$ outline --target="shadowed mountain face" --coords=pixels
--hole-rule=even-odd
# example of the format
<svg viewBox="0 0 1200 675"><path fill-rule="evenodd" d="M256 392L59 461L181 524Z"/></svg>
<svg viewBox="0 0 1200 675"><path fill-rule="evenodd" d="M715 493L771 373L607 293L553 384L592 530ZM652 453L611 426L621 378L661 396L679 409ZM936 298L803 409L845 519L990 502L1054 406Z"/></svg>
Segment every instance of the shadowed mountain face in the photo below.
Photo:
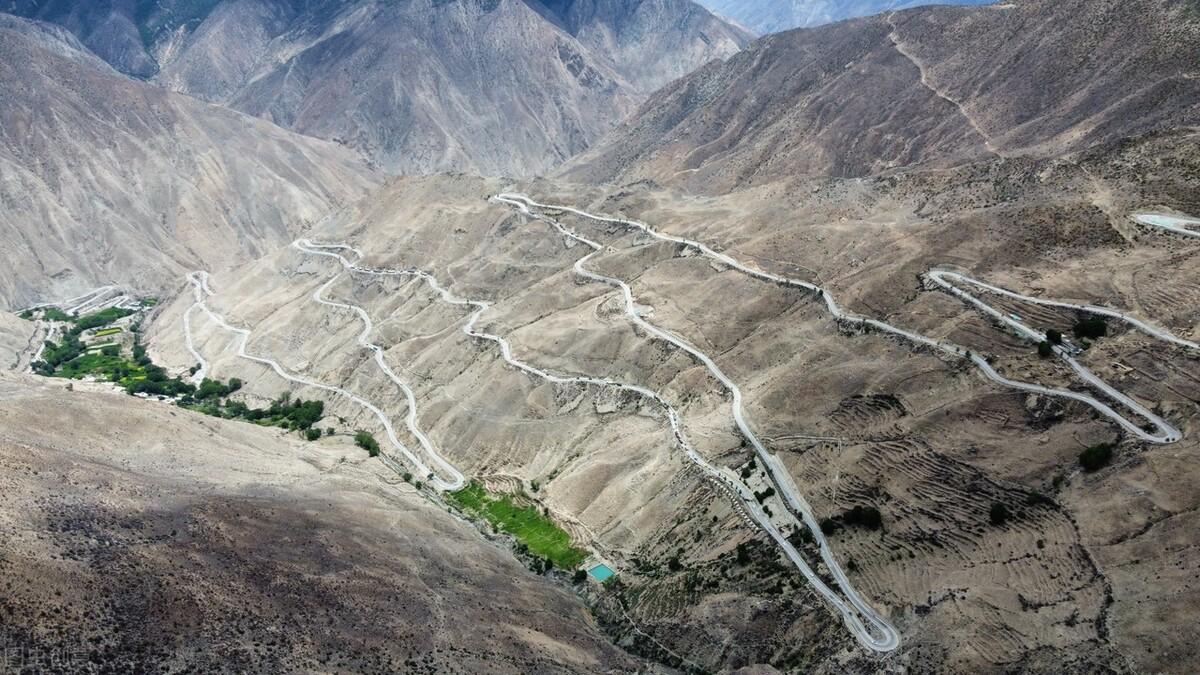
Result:
<svg viewBox="0 0 1200 675"><path fill-rule="evenodd" d="M728 18L761 34L772 33L799 27L811 27L856 17L931 4L966 5L990 4L992 0L941 0L935 3L928 0L700 0L701 4L720 16Z"/></svg>
<svg viewBox="0 0 1200 675"><path fill-rule="evenodd" d="M1161 129L1195 125L1200 119L1200 74L1193 49L1200 37L1200 23L1185 4L1157 1L1036 0L1001 6L973 8L926 8L768 36L724 64L712 64L658 92L633 118L568 166L565 174L573 179L606 181L645 178L718 190L794 175L863 176L909 166L945 167L994 156L1048 157Z"/></svg>
<svg viewBox="0 0 1200 675"><path fill-rule="evenodd" d="M253 0L132 4L112 1L93 3L25 0L12 5L12 11L61 23L117 68L174 90L253 114L302 133L348 144L388 171L403 172L462 170L483 173L537 174L579 152L628 114L645 95L712 59L730 56L749 40L749 34L722 21L689 0L581 0L541 3L534 0L409 0L385 3L362 0Z"/></svg>
<svg viewBox="0 0 1200 675"><path fill-rule="evenodd" d="M208 105L123 76L86 51L69 33L56 27L0 14L0 158L0 235L5 242L5 267L0 272L0 306L16 306L40 299L70 296L101 284L123 283L150 293L175 286L186 271L200 266L221 268L287 242L295 229L315 220L337 205L359 197L377 182L374 175L353 153L334 144L295 134L239 113Z"/></svg>

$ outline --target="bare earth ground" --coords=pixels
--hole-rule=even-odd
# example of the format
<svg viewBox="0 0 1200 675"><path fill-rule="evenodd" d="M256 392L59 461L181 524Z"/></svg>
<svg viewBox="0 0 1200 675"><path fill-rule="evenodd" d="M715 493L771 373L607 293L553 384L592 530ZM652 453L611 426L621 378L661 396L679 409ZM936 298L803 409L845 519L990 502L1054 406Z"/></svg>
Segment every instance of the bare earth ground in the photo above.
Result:
<svg viewBox="0 0 1200 675"><path fill-rule="evenodd" d="M8 312L0 312L0 370L7 369L14 369L25 366L32 349L37 349L31 344L35 336L35 329L34 324Z"/></svg>
<svg viewBox="0 0 1200 675"><path fill-rule="evenodd" d="M310 444L276 430L215 419L80 383L69 393L59 380L0 374L0 567L0 646L46 672L254 671L395 672L630 672L640 666L603 636L579 600L564 589L535 576L469 526L438 509L340 435Z"/></svg>
<svg viewBox="0 0 1200 675"><path fill-rule="evenodd" d="M611 247L592 260L591 269L628 280L649 318L710 353L746 393L749 420L785 461L819 516L835 516L857 505L878 507L883 530L841 529L830 541L857 586L905 635L901 650L881 660L864 654L767 541L749 529L727 500L689 466L669 439L661 411L605 391L553 386L504 366L493 346L473 343L459 331L466 316L417 282L342 277L328 296L363 306L374 318L389 363L418 393L418 420L444 454L464 472L531 489L582 545L592 546L618 566L620 585L588 597L608 634L649 659L716 670L761 664L821 672L865 672L883 669L1053 672L1176 671L1195 656L1188 609L1197 600L1188 530L1196 508L1199 360L1119 327L1082 358L1095 372L1182 428L1185 439L1167 447L1121 441L1112 465L1093 475L1079 472L1077 454L1090 445L1120 439L1115 427L1085 406L999 389L962 362L938 358L877 334L846 334L811 296L766 285L665 244L573 216L563 221ZM796 181L711 198L662 190L648 184L605 190L538 183L520 186L542 199L630 215L767 268L819 281L853 310L992 354L1006 376L1055 386L1082 387L1067 369L1036 357L1033 347L998 330L948 295L923 290L919 275L934 265L950 265L1021 292L1127 309L1185 336L1196 336L1199 245L1135 227L1127 219L1136 208L1195 209L1185 188L1195 165L1194 144L1185 136L1145 140L1067 162L1006 161L867 181ZM739 468L750 458L730 420L728 394L691 359L631 329L609 287L581 281L569 268L584 252L545 226L483 200L505 187L501 182L447 176L398 181L308 233L316 241L348 241L364 249L368 266L428 269L458 295L494 302L480 326L511 339L517 356L549 370L612 378L661 390L681 410L690 438L710 460ZM403 416L403 397L353 341L361 326L353 315L317 305L309 296L339 268L288 248L237 274L214 275L212 307L237 325L254 328L249 351L279 359L289 370L355 390ZM286 384L264 368L236 358L229 334L199 321L196 339L217 377L242 377L251 396L276 396ZM186 292L162 309L149 334L155 358L182 369L193 363L182 344L179 317L192 301ZM1074 317L1013 306L1038 327L1068 328ZM329 401L350 428L374 424L351 403ZM1004 504L1013 516L1004 526L988 523L991 505ZM747 565L733 560L738 543L750 545Z"/></svg>

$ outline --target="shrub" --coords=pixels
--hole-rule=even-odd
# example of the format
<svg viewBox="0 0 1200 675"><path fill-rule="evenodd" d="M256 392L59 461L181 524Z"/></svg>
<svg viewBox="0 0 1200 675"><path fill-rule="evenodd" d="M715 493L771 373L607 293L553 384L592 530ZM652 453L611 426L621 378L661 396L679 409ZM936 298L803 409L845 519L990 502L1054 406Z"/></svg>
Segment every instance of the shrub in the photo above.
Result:
<svg viewBox="0 0 1200 675"><path fill-rule="evenodd" d="M114 307L112 307L90 314L86 315L75 320L75 326L70 330L77 334L90 329L106 325L118 319L131 315L135 311L127 309Z"/></svg>
<svg viewBox="0 0 1200 675"><path fill-rule="evenodd" d="M1113 455L1114 445L1110 443L1105 443L1089 447L1082 452L1079 457L1079 462L1084 471L1090 473L1100 470L1110 462Z"/></svg>
<svg viewBox="0 0 1200 675"><path fill-rule="evenodd" d="M359 429L355 434L354 438L355 444L367 451L370 457L374 457L378 456L380 452L380 448L378 443L371 433ZM417 487L420 487L419 482Z"/></svg>
<svg viewBox="0 0 1200 675"><path fill-rule="evenodd" d="M993 526L999 526L1007 522L1010 516L1008 509L1003 503L993 502L990 509L989 517L990 521Z"/></svg>
<svg viewBox="0 0 1200 675"><path fill-rule="evenodd" d="M668 567L671 571L676 572L681 570L683 566L679 559L678 554L670 558L668 562Z"/></svg>
<svg viewBox="0 0 1200 675"><path fill-rule="evenodd" d="M1073 329L1074 334L1079 338L1097 339L1103 337L1107 334L1107 325L1105 319L1101 317L1086 317L1078 320Z"/></svg>
<svg viewBox="0 0 1200 675"><path fill-rule="evenodd" d="M871 530L879 530L882 526L882 519L880 511L876 508L871 506L861 506L857 505L842 515L842 521L848 525L864 527Z"/></svg>
<svg viewBox="0 0 1200 675"><path fill-rule="evenodd" d="M1046 337L1047 341L1054 345L1061 345L1064 337L1060 331L1053 329L1046 330Z"/></svg>
<svg viewBox="0 0 1200 675"><path fill-rule="evenodd" d="M1049 341L1044 340L1038 344L1037 349L1038 356L1043 359L1048 358L1053 355L1053 347Z"/></svg>
<svg viewBox="0 0 1200 675"><path fill-rule="evenodd" d="M319 439L322 435L319 429L310 428L305 431L305 436L306 440L311 441L315 441Z"/></svg>
<svg viewBox="0 0 1200 675"><path fill-rule="evenodd" d="M109 357L115 357L119 356L120 350L117 345L108 345L101 348L101 355Z"/></svg>
<svg viewBox="0 0 1200 675"><path fill-rule="evenodd" d="M743 542L738 544L736 548L736 561L738 565L747 565L750 561L749 551L747 544Z"/></svg>

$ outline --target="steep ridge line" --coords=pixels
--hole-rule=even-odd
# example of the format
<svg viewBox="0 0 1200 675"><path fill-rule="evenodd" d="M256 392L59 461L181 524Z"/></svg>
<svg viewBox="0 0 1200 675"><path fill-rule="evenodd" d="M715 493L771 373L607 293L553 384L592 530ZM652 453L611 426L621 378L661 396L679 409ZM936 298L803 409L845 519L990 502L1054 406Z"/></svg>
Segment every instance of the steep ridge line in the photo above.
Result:
<svg viewBox="0 0 1200 675"><path fill-rule="evenodd" d="M1200 220L1190 218L1148 213L1139 213L1134 215L1134 220L1141 224L1162 229L1187 236L1200 238L1200 229L1191 229L1200 227Z"/></svg>
<svg viewBox="0 0 1200 675"><path fill-rule="evenodd" d="M207 297L214 295L208 285L208 273L203 271L188 273L187 279L193 286L195 303L192 307L198 307L219 327L238 336L238 357L268 366L280 377L288 381L322 390L348 399L373 413L384 427L390 442L422 475L429 475L434 473L424 462L407 448L396 435L395 430L390 419L381 409L371 402L345 389L329 385L287 372L277 361L269 358L251 355L246 350L251 331L228 324L223 317L212 311L207 304ZM431 482L438 490L454 490L462 486L435 477ZM185 326L189 331L191 326Z"/></svg>
<svg viewBox="0 0 1200 675"><path fill-rule="evenodd" d="M837 605L848 625L862 644L875 651L890 651L899 646L900 637L897 630L859 595L835 558L810 506L801 494L780 459L768 451L750 427L744 416L741 390L719 367L712 358L680 337L645 320L637 308L630 286L621 280L593 273L584 267L586 261L603 250L604 246L572 231L554 219L532 212L521 203L500 195L493 198L496 202L515 206L528 217L546 222L563 234L592 248L593 252L575 262L575 271L586 278L619 288L623 294L626 313L634 323L650 334L685 351L702 364L730 393L733 400L731 406L733 418L742 435L750 442L772 481L793 512L799 515L813 536L823 562L855 611L848 614L843 605ZM878 637L869 633L860 619L865 619L878 633Z"/></svg>
<svg viewBox="0 0 1200 675"><path fill-rule="evenodd" d="M463 328L464 333L474 338L493 342L499 345L503 361L522 371L555 384L577 384L616 388L635 393L658 404L667 414L673 437L686 456L747 511L751 519L775 541L806 579L842 616L845 623L861 644L872 651L889 652L900 645L899 633L857 594L835 561L815 520L809 526L822 550L822 555L849 603L823 581L765 513L750 489L743 484L732 471L712 465L692 446L684 431L680 414L661 394L647 388L597 377L556 375L513 357L511 345L506 338L478 330L476 324L491 305L485 301L459 298L443 287L433 275L417 269L376 269L360 267L338 254L329 254L340 259L343 266L351 272L383 276L409 276L421 278L448 304L475 308ZM559 228L560 232L592 248L592 252L575 262L574 269L581 276L624 288L628 310L632 301L631 291L623 282L594 274L582 267L587 260L603 249L599 244ZM304 246L356 250L343 244L324 245L302 240ZM872 635L863 622L864 617L880 634L879 638ZM773 465L768 467L769 473L780 470ZM651 331L659 333L658 329L646 324ZM789 488L785 485L780 485L781 492Z"/></svg>
<svg viewBox="0 0 1200 675"><path fill-rule="evenodd" d="M1159 433L1150 433L1130 421L1107 404L1091 396L1069 390L1053 388L1006 378L993 368L985 358L953 343L932 338L879 321L843 310L832 296L821 287L809 282L766 272L746 265L699 242L674 235L664 234L641 222L596 215L568 206L540 203L522 194L505 193L495 196L496 200L516 207L526 213L533 215L529 207L569 212L584 218L638 229L658 239L684 245L738 271L759 279L782 285L800 288L816 293L825 303L828 310L835 320L849 324L875 328L921 346L925 346L948 355L971 360L986 378L1003 386L1027 392L1075 400L1090 406L1135 436L1148 443L1163 444L1177 442L1181 437L1180 432L1160 418L1118 392L1115 399L1126 405L1159 429ZM1090 383L1102 389L1112 390L1082 366L1072 361L1072 367Z"/></svg>
<svg viewBox="0 0 1200 675"><path fill-rule="evenodd" d="M915 55L905 47L897 34L898 29L894 20L894 12L887 14L885 18L891 29L888 36L897 52L903 56L918 70L920 83L934 95L954 106L983 141L986 149L991 153L1002 158L1006 156L994 145L989 135L984 132L980 126L962 103L943 92L933 85L928 76L926 68Z"/></svg>

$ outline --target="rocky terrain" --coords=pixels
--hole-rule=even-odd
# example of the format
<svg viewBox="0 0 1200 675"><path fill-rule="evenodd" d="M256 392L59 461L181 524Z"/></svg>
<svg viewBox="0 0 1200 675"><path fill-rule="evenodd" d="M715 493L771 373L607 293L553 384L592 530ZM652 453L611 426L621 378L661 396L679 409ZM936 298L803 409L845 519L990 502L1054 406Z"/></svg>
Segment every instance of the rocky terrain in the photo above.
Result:
<svg viewBox="0 0 1200 675"><path fill-rule="evenodd" d="M432 505L342 435L312 443L248 424L218 420L164 404L82 387L65 393L61 381L0 374L0 484L0 528L6 541L0 560L6 584L0 594L0 635L9 665L45 672L158 671L168 669L258 672L305 671L408 672L633 672L640 665L608 642L576 597L528 571L465 524Z"/></svg>
<svg viewBox="0 0 1200 675"><path fill-rule="evenodd" d="M267 0L154 3L152 11L107 1L98 3L19 2L9 10L63 24L122 71L150 79L167 88L252 114L298 132L347 144L387 171L403 173L458 170L489 174L535 175L579 152L623 118L649 92L711 60L730 56L748 42L751 34L722 21L689 0L560 0L543 4L535 0L310 1L301 3Z"/></svg>
<svg viewBox="0 0 1200 675"><path fill-rule="evenodd" d="M1196 656L1197 559L1192 550L1200 490L1200 238L1135 221L1135 213L1200 216L1200 98L1191 51L1200 25L1184 2L1025 1L991 7L924 8L769 36L658 91L627 123L549 178L501 178L452 173L379 179L347 151L107 70L63 29L9 19L0 47L26 111L44 90L77 104L61 117L3 116L6 143L45 137L9 128L95 128L81 110L170 128L267 129L257 146L245 135L195 151L218 175L225 160L294 168L286 183L248 183L270 215L215 206L186 229L130 216L138 237L108 225L103 256L77 244L47 243L56 255L79 257L67 275L14 265L14 297L64 293L83 282L145 284L161 296L137 337L171 376L239 380L236 396L209 410L313 398L325 405L315 438L111 392L108 384L0 375L0 460L10 465L0 495L0 523L15 544L1 552L0 638L38 651L79 645L97 664L131 671L149 663L196 669L572 672L1188 672ZM550 43L612 53L654 38L633 26L661 23L671 4L640 3L648 18L607 33L613 3L513 2L428 4L425 15L527 31L521 48L543 59ZM454 481L435 454L478 485L553 523L582 554L616 570L604 585L552 567L475 515L438 488ZM327 40L303 43L279 81L289 93L327 84L354 93L331 64L381 53L374 32L417 3L352 4L366 13L342 16ZM146 196L146 181L190 165L192 133L175 145L121 151L91 165L107 171L135 162L117 207ZM866 640L819 588L851 586L899 638ZM24 364L43 324L0 314L0 359ZM249 3L222 3L173 31L194 48L222 15L247 28ZM82 219L43 222L30 215L12 225L11 241L90 233ZM1016 296L975 289L991 316L936 283L934 269L993 284ZM506 151L532 163L527 129L491 129L477 156ZM278 19L282 36L308 35L293 20L340 8L313 1ZM1034 301L1104 306L1144 321L1150 333L1127 322ZM608 56L581 62L626 85L639 76ZM110 108L81 81L136 97ZM379 439L379 459L352 445L357 430ZM813 528L802 525L795 493L811 508ZM101 149L109 137L92 133L76 146ZM62 182L101 174L58 168ZM445 135L421 132L430 149L443 148ZM42 166L24 155L10 163L25 172ZM505 24L526 8L538 21ZM287 142L302 159L274 155ZM419 472L405 451L436 468Z"/></svg>
<svg viewBox="0 0 1200 675"><path fill-rule="evenodd" d="M102 284L123 283L153 295L196 266L221 267L262 254L289 241L294 230L320 218L335 206L360 197L378 181L376 175L350 151L327 142L300 136L247 116L162 90L119 74L81 47L67 31L0 14L0 154L0 236L5 242L6 264L0 272L0 304L8 308L75 295Z"/></svg>
<svg viewBox="0 0 1200 675"><path fill-rule="evenodd" d="M969 368L878 334L846 334L810 295L772 287L635 234L572 217L564 222L613 247L592 263L597 271L629 280L648 317L711 353L746 392L750 417L823 518L871 505L882 512L882 531L843 526L830 540L861 590L906 636L899 653L880 663L853 649L841 626L767 541L673 448L656 411L600 388L556 387L503 365L493 347L468 339L459 329L467 315L419 282L346 275L329 288L329 297L361 306L372 316L388 362L417 392L418 424L463 472L529 490L581 541L621 569L621 586L594 599L593 609L613 634L628 637L633 625L657 642L634 644L635 653L671 665L682 655L703 669L729 669L762 662L781 668L870 670L903 665L917 672L1006 668L1035 672L1093 672L1096 668L1166 670L1191 654L1186 641L1158 640L1195 592L1181 580L1195 567L1174 539L1196 508L1187 487L1199 479L1179 463L1195 449L1197 355L1158 348L1153 341L1125 331L1093 348L1084 361L1115 385L1160 410L1184 430L1185 441L1169 447L1123 441L1113 425L1084 407L995 387ZM1138 207L1194 209L1190 180L1200 166L1193 135L1169 134L1062 162L1006 160L865 181L811 180L704 198L639 185L616 191L544 182L518 186L553 201L635 216L662 229L698 238L762 267L818 279L850 308L993 355L1006 374L1017 379L1080 388L1080 383L946 294L921 291L918 274L947 263L1020 291L1134 309L1183 335L1197 335L1195 245L1133 227L1127 214ZM313 230L313 239L347 241L363 249L370 267L427 269L459 296L493 302L480 325L511 340L515 354L554 373L583 373L652 387L679 405L689 436L709 459L740 471L750 460L729 417L729 401L697 362L630 328L608 287L581 281L570 267L583 253L548 227L482 201L505 185L460 176L398 181ZM212 305L235 325L253 328L249 351L281 360L285 368L406 410L401 395L353 340L361 326L351 314L316 305L309 295L338 272L330 261L288 249L245 272L214 276ZM208 324L197 328L200 348L218 376L238 375L267 396L283 384L270 370L235 357L228 333ZM151 342L160 359L182 369L190 364L177 319L192 301L182 295L156 320ZM1085 447L1117 441L1113 463L1095 474L1079 470L1077 457ZM1011 310L1069 332L1073 318L1014 305ZM332 400L338 413L369 424L361 408ZM1144 477L1162 469L1176 477L1170 489ZM1129 560L1122 551L1157 549L1173 553ZM988 520L996 503L1012 515L1000 525ZM1159 593L1157 577L1179 579ZM753 630L730 628L754 616Z"/></svg>
<svg viewBox="0 0 1200 675"><path fill-rule="evenodd" d="M1200 72L1189 48L1200 36L1200 21L1186 3L1155 0L1116 2L1029 0L1012 4L967 8L926 8L850 21L817 30L801 30L768 36L724 64L712 64L656 93L635 116L566 167L563 175L579 182L626 181L644 178L719 192L796 175L862 176L913 166L948 167L991 157L1051 157L1137 135L1194 124L1200 102Z"/></svg>

